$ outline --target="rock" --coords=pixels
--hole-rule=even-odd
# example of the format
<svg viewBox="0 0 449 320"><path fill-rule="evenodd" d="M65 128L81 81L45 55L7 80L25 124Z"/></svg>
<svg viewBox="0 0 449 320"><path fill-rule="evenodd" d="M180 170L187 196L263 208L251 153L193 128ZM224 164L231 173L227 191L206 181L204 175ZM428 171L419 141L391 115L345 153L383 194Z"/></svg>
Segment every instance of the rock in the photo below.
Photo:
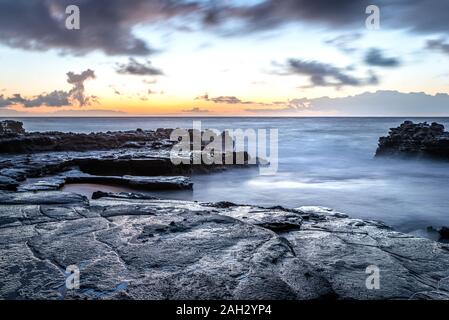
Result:
<svg viewBox="0 0 449 320"><path fill-rule="evenodd" d="M119 185L138 189L153 190L175 190L192 189L193 185L189 177L179 176L157 176L151 177L129 176L100 176L92 175L81 172L78 170L70 170L59 175L41 178L36 181L27 181L18 188L19 191L39 191L58 190L66 184L75 183L108 184Z"/></svg>
<svg viewBox="0 0 449 320"><path fill-rule="evenodd" d="M13 179L17 181L24 181L26 178L26 170L22 169L21 169L7 168L9 169L4 169L0 170L0 176L5 176Z"/></svg>
<svg viewBox="0 0 449 320"><path fill-rule="evenodd" d="M23 128L23 123L18 121L10 120L3 120L5 121L0 121L0 136L4 136L6 135L13 136L26 133L25 132Z"/></svg>
<svg viewBox="0 0 449 320"><path fill-rule="evenodd" d="M15 193L4 192L0 194L0 275L1 279L0 298L5 299L285 299L430 299L449 297L449 286L445 285L449 269L449 248L443 244L393 231L374 222L356 220L336 215L322 209L323 214L315 216L298 209L288 210L237 205L225 206L174 200L133 199L119 196L102 197L89 203L84 197L58 192ZM71 264L80 268L80 290L66 290L64 271ZM365 284L367 278L366 267L376 265L380 271L380 289L368 290ZM301 223L299 228L288 228L279 234L266 227L274 222ZM300 220L308 214L309 220Z"/></svg>
<svg viewBox="0 0 449 320"><path fill-rule="evenodd" d="M97 191L92 194L92 199L94 200L102 198L112 198L125 199L146 200L154 200L159 198L152 196L144 194L138 193L121 192L117 193L98 191Z"/></svg>
<svg viewBox="0 0 449 320"><path fill-rule="evenodd" d="M27 181L21 185L18 189L20 191L45 191L58 190L64 186L67 180L63 177L56 176L58 177L49 177L30 182L28 181Z"/></svg>
<svg viewBox="0 0 449 320"><path fill-rule="evenodd" d="M18 154L22 153L41 152L78 151L104 150L121 149L125 148L132 149L143 149L147 148L160 149L167 149L173 146L177 142L169 140L173 129L157 129L156 131L139 129L130 131L104 132L93 132L89 134L79 133L51 132L25 132L22 128L22 123L10 120L0 122L0 153L14 153ZM246 161L249 158L247 153L242 154ZM203 141L201 146L205 146L207 142ZM221 133L222 137L227 134ZM191 143L192 149L193 151L193 143Z"/></svg>
<svg viewBox="0 0 449 320"><path fill-rule="evenodd" d="M438 230L439 236L440 234L440 239L449 240L449 228L447 227L442 227L442 228Z"/></svg>
<svg viewBox="0 0 449 320"><path fill-rule="evenodd" d="M19 184L15 179L8 177L4 176L0 176L0 190L16 190Z"/></svg>
<svg viewBox="0 0 449 320"><path fill-rule="evenodd" d="M217 170L222 170L237 165L215 164L195 164L191 163L175 165L172 161L169 153L174 142L168 141L172 129L159 129L155 131L138 130L134 131L81 134L53 132L36 133L27 133L19 136L9 137L0 137L0 153L15 152L19 154L0 156L0 176L4 177L4 183L0 184L0 188L12 190L17 186L10 178L19 182L18 191L40 191L57 190L67 183L115 183L132 187L151 190L160 189L192 189L192 184L186 176L195 173L206 173ZM220 156L225 157L230 154L235 158L240 154L237 152L229 152ZM66 171L77 170L80 174L67 176ZM243 159L250 160L249 155L244 151ZM186 158L192 160L193 155L189 154ZM26 155L22 152L32 152ZM246 163L240 166L250 166ZM142 148L135 148L137 144Z"/></svg>
<svg viewBox="0 0 449 320"><path fill-rule="evenodd" d="M9 192L0 192L0 205L38 205L71 204L84 204L89 202L86 197L74 193L58 192L17 192L13 193Z"/></svg>
<svg viewBox="0 0 449 320"><path fill-rule="evenodd" d="M416 124L411 121L406 121L397 128L391 128L388 137L380 137L378 147L376 153L376 157L385 156L418 157L434 158L448 160L449 160L449 132L444 132L444 126L435 122L430 125L426 122Z"/></svg>
<svg viewBox="0 0 449 320"><path fill-rule="evenodd" d="M157 134L153 131L123 131L102 133L102 132L86 134L80 133L48 132L41 133L37 132L26 133L19 130L19 128L15 128L15 132L20 132L20 135L0 135L0 153L17 153L38 152L61 151L78 151L101 150L106 150L122 148L142 148L148 143L164 139L169 142L169 136L162 133Z"/></svg>
<svg viewBox="0 0 449 320"><path fill-rule="evenodd" d="M18 190L25 191L57 190L67 183L115 183L122 185L152 190L159 189L192 189L192 183L185 175L196 173L205 173L217 170L222 170L233 166L196 164L176 165L169 158L169 150L161 149L142 148L138 149L105 150L74 152L43 152L24 155L20 154L16 155L0 156L0 176L6 177L4 187L12 190L15 184L10 178L19 182Z"/></svg>

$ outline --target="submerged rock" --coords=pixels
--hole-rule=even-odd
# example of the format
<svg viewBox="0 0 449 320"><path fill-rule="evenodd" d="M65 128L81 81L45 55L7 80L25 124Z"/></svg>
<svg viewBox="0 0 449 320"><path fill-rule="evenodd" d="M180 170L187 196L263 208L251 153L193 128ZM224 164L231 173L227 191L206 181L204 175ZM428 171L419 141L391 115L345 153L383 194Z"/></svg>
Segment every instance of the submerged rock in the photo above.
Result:
<svg viewBox="0 0 449 320"><path fill-rule="evenodd" d="M444 132L444 126L434 122L430 125L426 122L416 124L411 121L406 121L396 128L391 128L388 137L380 137L378 147L376 153L377 157L382 156L423 157L449 160L449 132Z"/></svg>
<svg viewBox="0 0 449 320"><path fill-rule="evenodd" d="M288 210L239 205L221 205L171 200L135 199L134 195L112 195L90 201L78 195L58 192L14 193L4 192L0 194L0 298L7 299L262 299L420 299L449 298L449 288L446 284L449 273L449 248L443 244L393 231L376 222L355 220L325 209L307 207ZM65 289L66 268L75 264L80 270L80 290ZM380 289L367 289L367 267L375 265L380 269ZM272 231L273 223L297 224L295 228Z"/></svg>

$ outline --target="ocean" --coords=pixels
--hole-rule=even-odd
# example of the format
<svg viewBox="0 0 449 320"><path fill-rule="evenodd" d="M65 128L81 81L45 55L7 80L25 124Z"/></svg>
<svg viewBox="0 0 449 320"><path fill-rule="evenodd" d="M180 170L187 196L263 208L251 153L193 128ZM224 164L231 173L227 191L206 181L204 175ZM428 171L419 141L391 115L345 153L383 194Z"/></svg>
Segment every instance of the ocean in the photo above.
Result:
<svg viewBox="0 0 449 320"><path fill-rule="evenodd" d="M273 176L260 176L258 169L232 169L211 174L193 176L194 191L175 191L150 193L164 198L207 201L230 201L242 204L254 204L266 206L280 205L292 208L302 206L325 206L348 214L352 217L382 221L401 231L432 237L425 229L429 226L449 226L449 163L434 161L390 159L374 159L379 136L387 135L389 128L398 126L405 120L439 122L449 128L449 118L236 118L19 118L27 131L42 131L87 132L162 128L192 128L192 121L202 120L202 128L229 129L279 129L279 172ZM80 192L89 195L100 187L89 185L67 185L64 190ZM118 191L132 191L112 186L101 186L103 190Z"/></svg>

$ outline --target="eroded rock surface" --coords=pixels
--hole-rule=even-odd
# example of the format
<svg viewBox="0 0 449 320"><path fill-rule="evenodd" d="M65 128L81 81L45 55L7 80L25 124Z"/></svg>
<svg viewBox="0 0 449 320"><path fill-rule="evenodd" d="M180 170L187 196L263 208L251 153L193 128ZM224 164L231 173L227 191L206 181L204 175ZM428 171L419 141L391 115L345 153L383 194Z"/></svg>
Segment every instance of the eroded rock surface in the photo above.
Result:
<svg viewBox="0 0 449 320"><path fill-rule="evenodd" d="M435 122L429 125L427 122L414 124L412 121L406 121L396 128L391 128L388 136L379 138L379 145L375 156L391 156L435 158L440 159L449 160L449 132L444 132L444 126Z"/></svg>
<svg viewBox="0 0 449 320"><path fill-rule="evenodd" d="M176 142L170 140L170 135L173 129L159 129L155 131L138 129L134 131L84 134L64 133L59 132L0 134L0 190L39 191L57 190L67 183L92 183L115 184L142 189L158 190L171 189L190 189L193 185L185 175L196 173L205 173L215 170L221 170L230 166L237 167L233 164L219 164L193 163L193 157L197 154L193 150L193 143L190 150L179 157L190 161L179 164L173 163L170 153L171 148ZM248 166L250 158L247 152L238 152L231 150L225 150L221 153L217 152L213 155L217 157L237 159L241 157L244 161L240 166Z"/></svg>
<svg viewBox="0 0 449 320"><path fill-rule="evenodd" d="M102 194L94 201L72 193L53 192L21 193L1 192L0 198L0 297L12 299L84 299L336 299L370 299L449 298L449 248L444 244L396 232L379 222L352 219L343 214L325 208L305 207L294 209L253 207L226 203L213 204L170 200L142 199L137 196ZM80 268L80 290L67 290L65 286L65 268L74 264ZM380 289L368 290L365 284L367 278L366 267L376 265L380 271Z"/></svg>

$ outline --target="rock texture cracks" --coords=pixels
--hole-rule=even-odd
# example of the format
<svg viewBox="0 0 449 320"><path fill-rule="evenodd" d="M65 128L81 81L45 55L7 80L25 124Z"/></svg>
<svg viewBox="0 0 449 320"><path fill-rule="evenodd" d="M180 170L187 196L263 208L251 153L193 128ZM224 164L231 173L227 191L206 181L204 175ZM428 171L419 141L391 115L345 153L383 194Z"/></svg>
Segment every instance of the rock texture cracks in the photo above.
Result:
<svg viewBox="0 0 449 320"><path fill-rule="evenodd" d="M48 192L2 192L0 196L0 297L10 299L287 299L370 299L449 298L449 248L443 244L396 232L379 222L350 219L345 215L325 208L305 207L295 209L267 208L220 203L215 204L168 200L144 199L135 195L119 194L96 194L98 199L89 201L80 195L52 191ZM74 264L80 268L80 290L67 290L65 286L65 268ZM366 289L366 268L374 264L380 269L380 290Z"/></svg>

